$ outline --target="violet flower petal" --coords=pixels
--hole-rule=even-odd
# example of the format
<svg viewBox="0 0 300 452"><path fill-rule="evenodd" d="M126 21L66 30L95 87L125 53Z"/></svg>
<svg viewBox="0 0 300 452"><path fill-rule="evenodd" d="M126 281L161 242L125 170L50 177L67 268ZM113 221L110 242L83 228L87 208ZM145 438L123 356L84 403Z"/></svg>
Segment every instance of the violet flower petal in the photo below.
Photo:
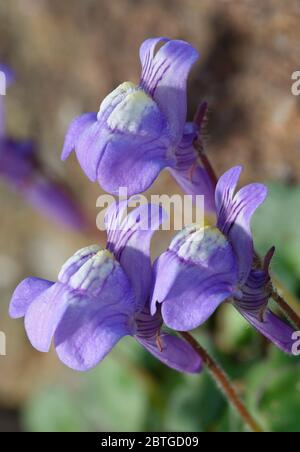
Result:
<svg viewBox="0 0 300 452"><path fill-rule="evenodd" d="M159 174L164 168L174 165L174 157L167 156L168 144L163 136L155 139L142 136L140 137L123 135L115 138L108 143L99 161L98 171L97 169L98 180L103 189L112 194L118 194L119 187L126 187L128 191L129 196L135 194L144 192L151 186Z"/></svg>
<svg viewBox="0 0 300 452"><path fill-rule="evenodd" d="M158 114L151 127L155 129L151 135L139 134L137 121L145 124L146 117L133 118L133 112L123 110L122 115L117 116L120 128L123 123L129 122L136 133L117 132L118 123L115 130L110 130L103 121L96 121L84 129L78 139L75 147L77 158L81 167L89 179L94 182L97 180L102 188L109 193L118 194L119 187L127 187L129 195L140 193L148 189L163 168L169 165L173 165L174 160L167 158L168 140L163 132L165 126L164 119ZM134 110L134 101L131 109Z"/></svg>
<svg viewBox="0 0 300 452"><path fill-rule="evenodd" d="M212 182L207 172L199 163L196 163L190 167L189 170L181 171L174 169L169 170L185 194L191 195L193 199L193 202L196 202L196 196L200 195L204 196L204 212L215 212L214 187Z"/></svg>
<svg viewBox="0 0 300 452"><path fill-rule="evenodd" d="M235 167L226 172L220 179L216 188L216 203L218 215L218 228L227 236L231 243L239 262L239 280L242 285L246 281L252 266L254 254L253 241L250 225L252 216L256 210L264 201L267 195L267 188L261 184L251 184L242 188L234 195L235 188L241 171L241 167Z"/></svg>
<svg viewBox="0 0 300 452"><path fill-rule="evenodd" d="M155 38L150 38L146 40L141 44L139 53L142 66L141 81L141 85L143 81L146 78L154 57L156 48L159 44L164 42L168 42L170 40L167 38L161 37L157 37Z"/></svg>
<svg viewBox="0 0 300 452"><path fill-rule="evenodd" d="M67 285L71 279L76 273L80 271L81 267L99 252L102 250L98 245L90 245L79 250L65 262L60 271L58 277L58 281Z"/></svg>
<svg viewBox="0 0 300 452"><path fill-rule="evenodd" d="M88 178L94 183L97 179L97 173L99 162L105 149L106 141L107 134L101 123L96 119L87 125L78 137L75 147L76 155L79 163L82 169Z"/></svg>
<svg viewBox="0 0 300 452"><path fill-rule="evenodd" d="M255 328L263 335L284 352L291 355L292 353L292 348L295 341L291 338L295 330L289 325L283 321L269 310L266 311L262 322L257 317L246 311L239 308L238 310L245 319Z"/></svg>
<svg viewBox="0 0 300 452"><path fill-rule="evenodd" d="M93 254L93 247L87 247L87 253L92 252L89 258L83 257L84 250L79 255L75 254L68 262L64 265L59 275L59 281L65 285L73 292L78 293L83 297L93 298L103 305L109 305L113 306L128 292L132 293L132 297L127 296L126 305L129 313L135 312L136 302L129 279L120 264L108 250L101 250ZM127 301L130 298L131 302ZM125 304L123 310L125 309Z"/></svg>
<svg viewBox="0 0 300 452"><path fill-rule="evenodd" d="M147 339L141 339L136 337L137 341L156 358L167 366L180 372L191 373L199 373L202 369L202 362L200 358L190 345L181 338L165 333L161 333L159 339L162 348L160 349L157 343L157 338Z"/></svg>
<svg viewBox="0 0 300 452"><path fill-rule="evenodd" d="M202 362L199 356L187 342L180 338L166 333L160 333L159 339L155 337L146 339L142 339L138 337L135 338L140 344L156 358L169 367L178 371L188 373L199 373L202 369ZM158 339L162 349L159 348Z"/></svg>
<svg viewBox="0 0 300 452"><path fill-rule="evenodd" d="M238 308L243 310L247 312L251 315L261 320L263 318L264 312L267 307L270 296L270 289L268 284L270 279L268 271L257 269L252 269L245 283L241 288L241 296L239 299L235 299L235 304Z"/></svg>
<svg viewBox="0 0 300 452"><path fill-rule="evenodd" d="M55 333L55 344L58 355L65 364L74 369L83 371L94 367L111 349L121 337L132 332L134 315L136 310L136 300L130 282L121 266L108 251L104 249L85 261L83 250L78 257L84 260L78 271L72 272L80 262L69 261L70 269L64 268L61 276L67 283L68 290L75 300L70 302L61 319Z"/></svg>
<svg viewBox="0 0 300 452"><path fill-rule="evenodd" d="M232 168L227 171L220 177L216 188L215 197L218 218L221 225L225 223L230 212L232 202L242 170L242 166L237 166Z"/></svg>
<svg viewBox="0 0 300 452"><path fill-rule="evenodd" d="M67 132L61 156L61 158L63 161L67 159L76 146L76 142L77 143L80 136L85 129L91 125L96 121L97 117L96 113L87 113L75 118L71 123Z"/></svg>
<svg viewBox="0 0 300 452"><path fill-rule="evenodd" d="M138 312L135 316L135 324L134 335L140 339L151 339L158 336L160 332L163 325L163 322L161 314L159 310L152 316L150 312L150 306L148 302L142 310Z"/></svg>
<svg viewBox="0 0 300 452"><path fill-rule="evenodd" d="M108 306L102 306L101 300L82 298L67 309L55 333L54 339L56 351L61 361L69 367L75 370L81 371L85 371L90 369L97 365L111 350L118 341L123 337L131 333L129 322L130 318L122 312L122 308L117 305L112 307Z"/></svg>
<svg viewBox="0 0 300 452"><path fill-rule="evenodd" d="M149 296L152 279L152 268L150 254L150 244L152 236L163 222L165 216L161 206L150 204L142 205L127 213L128 201L122 201L111 205L106 215L105 220L108 237L107 249L111 251L119 262L129 278L135 293L139 309L143 308Z"/></svg>
<svg viewBox="0 0 300 452"><path fill-rule="evenodd" d="M223 300L236 292L237 277L236 259L231 246L224 236L216 228L209 228L199 229L195 224L184 230L175 237L168 251L162 254L155 263L155 279L151 302L151 313L155 314L157 303L162 303L162 314L165 324L170 328L181 331L187 331L195 328L207 320Z"/></svg>
<svg viewBox="0 0 300 452"><path fill-rule="evenodd" d="M49 351L54 333L68 305L74 298L64 285L56 283L49 288L34 299L28 308L25 317L25 328L29 339L34 348L42 352L47 352Z"/></svg>
<svg viewBox="0 0 300 452"><path fill-rule="evenodd" d="M144 308L135 318L135 332L134 336L136 340L154 356L168 366L182 372L193 373L201 371L202 364L199 356L188 343L180 338L161 331L163 323L160 312L158 310L152 317L148 303Z"/></svg>
<svg viewBox="0 0 300 452"><path fill-rule="evenodd" d="M144 191L151 185L158 174L163 168L173 163L174 159L167 157L167 152L170 145L167 122L156 103L143 91L129 82L125 82L106 97L101 104L97 119L82 132L75 147L78 160L83 170L92 182L98 180L101 187L109 193L118 194L119 187L127 187L129 195Z"/></svg>
<svg viewBox="0 0 300 452"><path fill-rule="evenodd" d="M19 318L24 317L26 313L28 308L35 298L36 298L53 285L54 283L50 281L38 278L32 277L28 277L19 284L13 293L11 302L9 308L9 313L10 317L15 318Z"/></svg>
<svg viewBox="0 0 300 452"><path fill-rule="evenodd" d="M140 85L157 103L167 119L169 125L172 142L177 145L181 139L186 118L187 109L186 88L187 78L192 66L196 62L199 57L198 53L191 45L186 42L178 40L172 40L168 41L159 49L155 55L153 45L155 41L151 40L149 44L144 44L144 46L150 47L149 58L144 60L142 75ZM146 54L143 50L141 54ZM163 38L158 39L163 41Z"/></svg>
<svg viewBox="0 0 300 452"><path fill-rule="evenodd" d="M106 191L113 194L118 194L119 187L127 187L129 195L143 192L149 188L162 170L167 167L176 167L175 148L181 140L186 116L186 80L191 67L198 57L196 50L186 42L180 41L169 41L164 38L149 39L141 45L140 54L143 68L140 85L136 87L133 83L127 82L123 83L105 98L101 104L98 114L88 114L76 119L70 126L66 139L62 159L66 158L74 147L79 162L84 172L91 181L98 181L99 185ZM161 41L166 41L165 45L155 54L155 46Z"/></svg>
<svg viewBox="0 0 300 452"><path fill-rule="evenodd" d="M65 282L58 282L35 299L28 308L25 318L25 327L29 338L33 346L40 351L48 351L50 347L53 336L58 327L56 342L63 349L69 349L69 345L73 343L78 345L76 334L77 330L85 327L80 322L86 320L86 327L89 328L88 321L90 314L100 317L102 324L104 320L104 314L108 318L117 314L128 319L128 325L135 312L136 301L129 280L120 265L111 254L105 250L96 252L89 247L86 253L82 251L69 260L60 273L59 280ZM74 319L73 329L70 327ZM68 332L63 337L63 331ZM80 312L80 318L76 315ZM79 335L78 342L81 336Z"/></svg>

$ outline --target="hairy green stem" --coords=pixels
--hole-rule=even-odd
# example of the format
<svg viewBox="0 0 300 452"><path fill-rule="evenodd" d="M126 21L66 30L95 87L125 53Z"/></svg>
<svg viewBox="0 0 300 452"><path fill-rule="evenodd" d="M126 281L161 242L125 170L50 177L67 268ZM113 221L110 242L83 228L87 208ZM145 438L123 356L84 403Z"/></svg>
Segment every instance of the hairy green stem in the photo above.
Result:
<svg viewBox="0 0 300 452"><path fill-rule="evenodd" d="M256 432L263 432L263 430L256 420L250 414L231 383L228 377L224 371L214 360L202 346L196 340L196 339L187 332L178 332L193 348L200 357L207 367L211 375L221 389L223 393L227 399L240 415L244 422L251 431Z"/></svg>

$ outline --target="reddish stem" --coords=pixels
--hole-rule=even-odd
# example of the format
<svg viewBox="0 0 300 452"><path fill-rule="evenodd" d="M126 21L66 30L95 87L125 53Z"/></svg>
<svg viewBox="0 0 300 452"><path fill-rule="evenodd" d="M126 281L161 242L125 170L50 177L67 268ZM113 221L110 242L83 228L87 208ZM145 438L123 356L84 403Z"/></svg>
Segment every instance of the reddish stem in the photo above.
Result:
<svg viewBox="0 0 300 452"><path fill-rule="evenodd" d="M243 420L250 430L254 432L264 432L260 426L250 414L242 401L239 397L236 391L232 385L228 377L223 370L214 360L202 346L187 332L178 332L193 348L197 353L206 365L212 376L217 383L228 400L237 411L240 415Z"/></svg>
<svg viewBox="0 0 300 452"><path fill-rule="evenodd" d="M216 174L210 161L205 152L202 139L202 131L203 125L208 108L207 102L202 102L199 106L194 117L193 121L199 130L198 138L194 142L194 146L200 159L210 178L212 182L214 187L217 185L218 179Z"/></svg>

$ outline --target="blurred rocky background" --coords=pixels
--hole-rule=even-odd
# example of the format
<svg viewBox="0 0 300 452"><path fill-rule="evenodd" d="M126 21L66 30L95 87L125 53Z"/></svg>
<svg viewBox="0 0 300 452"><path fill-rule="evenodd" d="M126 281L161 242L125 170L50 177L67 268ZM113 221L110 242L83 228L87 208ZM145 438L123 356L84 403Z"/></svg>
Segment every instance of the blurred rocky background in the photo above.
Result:
<svg viewBox="0 0 300 452"><path fill-rule="evenodd" d="M219 173L236 164L244 164L243 182L254 181L270 182L271 198L256 220L257 245L263 252L274 242L278 249L274 267L290 294L290 301L298 308L294 296L300 294L300 241L299 237L300 173L300 98L291 94L291 74L300 68L299 50L300 34L300 2L275 0L184 0L0 0L0 61L10 65L17 73L17 80L6 96L9 133L15 137L35 139L43 163L70 186L92 221L97 215L96 199L102 192L85 178L74 157L64 164L59 161L66 127L76 115L86 111L96 111L103 97L124 80L138 81L140 71L138 53L140 43L148 37L161 35L188 40L201 52L201 59L192 72L189 82L189 118L194 112L200 100L208 100L209 113L205 131L206 148ZM95 237L73 233L48 221L35 212L17 195L1 183L0 192L1 217L0 228L0 329L7 335L7 357L0 357L0 431L28 429L36 431L121 430L237 431L241 428L237 420L207 376L186 378L164 368L130 343L123 344L96 370L83 377L62 367L54 354L42 355L32 349L26 339L22 322L8 319L7 309L12 290L21 279L29 275L55 279L62 263L77 249L99 239L103 244L103 234ZM212 323L198 333L204 342L217 355L234 379L251 410L257 412L262 422L271 430L300 431L300 384L299 363L276 352L246 326L228 307L224 307ZM165 173L151 190L159 193L180 191Z"/></svg>

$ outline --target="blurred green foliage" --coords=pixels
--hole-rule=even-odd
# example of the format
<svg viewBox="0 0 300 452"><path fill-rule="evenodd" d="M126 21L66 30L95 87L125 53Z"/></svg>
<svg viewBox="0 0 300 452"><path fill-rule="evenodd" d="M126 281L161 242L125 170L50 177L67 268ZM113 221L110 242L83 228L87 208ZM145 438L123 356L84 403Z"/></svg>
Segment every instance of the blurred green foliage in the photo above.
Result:
<svg viewBox="0 0 300 452"><path fill-rule="evenodd" d="M114 352L94 370L84 375L72 373L72 383L42 388L27 404L23 415L25 428L34 431L234 431L243 431L244 427L237 416L229 406L205 370L199 377L182 375L163 366L128 338L120 343ZM238 387L250 410L268 431L300 432L300 375L299 358L285 356L252 330L231 306L225 304L207 325L196 333L203 343L225 368ZM273 269L294 294L300 295L300 189L270 183L270 195L264 207L259 210L254 221L255 241L259 250L262 254L275 243L276 247Z"/></svg>
<svg viewBox="0 0 300 452"><path fill-rule="evenodd" d="M268 183L269 191L269 195L267 200L254 216L253 227L257 249L264 254L271 246L276 245L276 253L273 259L272 269L275 273L289 289L299 296L300 294L300 187L291 187L277 183Z"/></svg>

